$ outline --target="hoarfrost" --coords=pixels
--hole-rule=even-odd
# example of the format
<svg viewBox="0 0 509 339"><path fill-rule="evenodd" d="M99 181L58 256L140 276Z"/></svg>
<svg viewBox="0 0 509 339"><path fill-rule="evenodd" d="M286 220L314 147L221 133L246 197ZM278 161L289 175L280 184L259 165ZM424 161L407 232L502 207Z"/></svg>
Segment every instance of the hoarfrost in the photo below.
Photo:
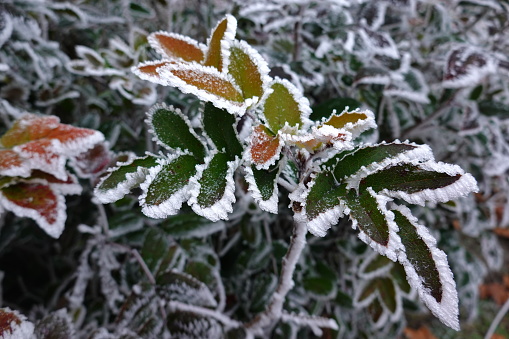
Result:
<svg viewBox="0 0 509 339"><path fill-rule="evenodd" d="M264 200L256 182L252 168L248 166L244 166L245 175L245 179L249 185L248 189L252 197L262 210L272 213L277 214L278 212L278 194L279 192L277 182L277 178L278 178L283 166L281 166L277 169L278 173L276 176L276 181L274 179L273 192L269 199Z"/></svg>
<svg viewBox="0 0 509 339"><path fill-rule="evenodd" d="M418 235L423 240L430 250L432 258L437 268L442 289L442 297L440 303L430 294L428 289L424 285L416 270L407 257L405 247L399 245L398 260L404 267L409 282L411 286L416 287L420 298L437 318L441 320L446 325L458 331L460 329L459 324L458 315L459 311L458 306L458 298L455 281L447 260L447 255L441 250L436 247L436 241L427 228L419 223L408 208L404 206L395 206L394 209L402 213L412 224L416 229Z"/></svg>
<svg viewBox="0 0 509 339"><path fill-rule="evenodd" d="M23 315L17 311L7 307L5 308L0 308L0 318L3 318L2 328L0 328L0 334L3 339L32 339L34 334L34 325ZM9 324L6 322L10 320Z"/></svg>
<svg viewBox="0 0 509 339"><path fill-rule="evenodd" d="M395 59L399 59L400 55L397 47L390 35L385 32L376 32L367 28L363 28L358 31L364 43L370 52L376 54L390 57Z"/></svg>
<svg viewBox="0 0 509 339"><path fill-rule="evenodd" d="M496 61L493 57L478 49L471 46L460 46L460 47L453 49L447 58L444 80L441 85L446 88L456 88L467 87L475 85L487 75L492 74L497 72L497 65Z"/></svg>

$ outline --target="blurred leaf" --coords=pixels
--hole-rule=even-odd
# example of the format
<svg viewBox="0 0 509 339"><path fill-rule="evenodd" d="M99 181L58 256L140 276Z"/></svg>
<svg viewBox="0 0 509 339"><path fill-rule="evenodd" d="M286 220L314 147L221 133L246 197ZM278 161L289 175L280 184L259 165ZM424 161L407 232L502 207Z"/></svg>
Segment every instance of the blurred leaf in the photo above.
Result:
<svg viewBox="0 0 509 339"><path fill-rule="evenodd" d="M175 300L195 305L206 307L214 307L218 305L213 295L205 283L188 274L171 270L159 275L156 280L156 289L159 295L162 295L166 301Z"/></svg>
<svg viewBox="0 0 509 339"><path fill-rule="evenodd" d="M347 97L342 98L335 98L324 102L320 104L313 107L313 110L309 118L314 121L319 121L323 118L327 118L331 116L331 114L335 109L337 112L341 112L347 108L345 107L349 107L349 109L355 109L361 107L361 103L355 99Z"/></svg>
<svg viewBox="0 0 509 339"><path fill-rule="evenodd" d="M508 118L509 116L509 107L506 103L499 101L483 100L479 102L478 101L478 106L479 110L483 115L490 116L497 116L501 118Z"/></svg>
<svg viewBox="0 0 509 339"><path fill-rule="evenodd" d="M61 309L61 310L51 313L42 319L36 324L35 331L37 338L42 339L64 339L73 338L75 335L75 330L72 322L65 309Z"/></svg>
<svg viewBox="0 0 509 339"><path fill-rule="evenodd" d="M140 253L144 261L151 272L156 272L162 259L163 259L170 246L170 243L165 234L161 231L155 228L150 228L146 233L142 248Z"/></svg>
<svg viewBox="0 0 509 339"><path fill-rule="evenodd" d="M203 61L204 57L203 47L194 40L178 34L159 31L149 35L148 40L152 47L154 48L165 57L170 59L181 60L189 62L199 62Z"/></svg>
<svg viewBox="0 0 509 339"><path fill-rule="evenodd" d="M202 238L219 231L223 230L225 226L224 222L220 221L214 223L207 219L193 213L191 214L181 214L168 217L160 226L166 233L176 238L181 238L185 239L190 238Z"/></svg>

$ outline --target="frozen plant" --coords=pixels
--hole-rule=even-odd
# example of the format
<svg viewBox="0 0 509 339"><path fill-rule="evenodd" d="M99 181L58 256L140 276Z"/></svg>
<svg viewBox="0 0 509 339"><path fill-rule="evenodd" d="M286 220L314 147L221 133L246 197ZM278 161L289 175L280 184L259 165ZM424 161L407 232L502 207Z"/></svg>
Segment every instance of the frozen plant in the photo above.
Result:
<svg viewBox="0 0 509 339"><path fill-rule="evenodd" d="M429 146L396 140L390 143L364 144L358 141L362 133L377 127L372 111L339 107L317 122L309 118L312 111L308 101L297 87L287 80L269 76L269 67L260 54L245 42L235 39L237 21L228 14L213 30L205 45L183 35L159 31L151 34L148 39L150 44L163 58L159 60L144 62L132 69L140 78L165 86L171 86L195 95L203 102L200 112L200 123L193 123L178 109L166 104L155 105L147 114L147 122L156 142L169 152L130 158L109 171L95 189L95 195L103 203L116 202L138 185L143 193L139 198L143 213L152 218L164 218L177 214L186 202L195 213L212 221L227 220L236 200L236 189L241 191L242 175L252 198L265 212L278 214L280 197L284 193L288 194L294 222L293 237L284 259L278 283L266 308L250 321L240 322L217 311L185 301L169 301L168 308L189 314L188 324L200 323L204 332L218 334L218 326L228 329L242 328L248 336L261 335L276 321L297 319L283 309L286 295L294 286L293 278L296 265L306 244L306 232L321 238L344 217L348 216L360 239L380 254L403 266L408 281L434 315L451 328L459 331L458 300L454 279L444 252L437 248L435 239L402 202L423 205L427 202L444 203L478 190L475 179L458 166L435 161ZM300 318L301 326L338 328L335 321L321 318L307 322Z"/></svg>

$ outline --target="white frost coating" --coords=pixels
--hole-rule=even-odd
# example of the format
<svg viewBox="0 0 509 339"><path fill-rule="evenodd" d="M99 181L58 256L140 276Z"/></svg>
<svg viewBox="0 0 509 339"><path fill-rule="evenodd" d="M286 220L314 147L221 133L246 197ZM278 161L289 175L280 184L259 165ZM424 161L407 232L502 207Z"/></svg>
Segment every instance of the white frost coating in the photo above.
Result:
<svg viewBox="0 0 509 339"><path fill-rule="evenodd" d="M380 55L384 55L395 59L399 59L400 57L397 47L390 35L385 32L376 31L378 32L371 31L366 28L357 30L362 39L365 45L374 53ZM379 40L378 42L373 36L369 34L378 36ZM383 46L383 44L387 44L387 46ZM382 38L384 41L380 41Z"/></svg>
<svg viewBox="0 0 509 339"><path fill-rule="evenodd" d="M249 164L254 164L258 170L265 169L269 169L270 166L274 165L281 155L281 150L284 144L283 140L278 136L277 139L279 143L274 156L267 160L266 162L259 164L254 161L251 156L251 151L253 143L254 138L259 136L254 134L256 133L251 132L249 140L249 144L244 152L243 156L243 160ZM251 129L253 129L258 126L256 126Z"/></svg>
<svg viewBox="0 0 509 339"><path fill-rule="evenodd" d="M397 206L393 209L402 213L412 224L416 229L417 233L429 248L437 269L442 287L442 298L439 304L424 286L422 280L418 275L415 269L408 259L404 247L402 247L398 254L398 260L404 267L410 285L417 288L419 296L434 315L446 325L458 331L460 329L458 317L459 312L458 305L458 298L455 281L447 260L447 255L441 250L436 247L436 240L425 226L419 224L417 219L412 215L410 210L405 206Z"/></svg>
<svg viewBox="0 0 509 339"><path fill-rule="evenodd" d="M2 30L0 32L0 49L6 41L10 38L13 31L13 22L11 17L9 13L5 10L1 14L3 18L2 22L3 24Z"/></svg>
<svg viewBox="0 0 509 339"><path fill-rule="evenodd" d="M313 185L314 187L316 175L311 173L311 180L307 185L307 187L301 182L297 188L293 192L289 194L290 201L300 203L301 211L294 214L294 220L297 222L306 224L308 231L314 235L320 237L324 237L329 228L338 223L339 219L346 213L347 208L343 201L338 200L338 204L333 208L321 213L313 219L309 221L306 210L306 199Z"/></svg>
<svg viewBox="0 0 509 339"><path fill-rule="evenodd" d="M151 47L155 49L164 59L170 59L177 60L181 62L187 62L180 58L173 55L168 54L165 48L161 45L159 41L156 37L156 35L160 35L172 38L178 40L182 41L191 45L202 51L204 56L206 49L208 47L191 38L180 34L163 31L157 31L150 34L147 39Z"/></svg>
<svg viewBox="0 0 509 339"><path fill-rule="evenodd" d="M374 114L371 110L366 109L362 110L359 107L352 111L349 110L349 107L346 107L340 114L336 114L333 110L333 115L329 118L323 118L321 122L322 124L334 116L340 116L343 114L348 114L355 113L364 114L368 117L365 119L360 119L355 122L349 122L345 124L342 128L337 130L344 129L348 131L352 134L352 138L355 138L363 132L370 129L376 129L377 127Z"/></svg>
<svg viewBox="0 0 509 339"><path fill-rule="evenodd" d="M277 179L281 172L283 166L279 166L278 172L276 176L273 187L273 192L269 199L265 200L263 199L260 191L257 184L251 166L244 166L245 174L245 179L249 185L248 190L251 194L252 197L262 210L272 213L277 214L278 212L278 190Z"/></svg>
<svg viewBox="0 0 509 339"><path fill-rule="evenodd" d="M358 273L360 278L367 279L371 279L382 276L386 276L389 271L393 268L392 262L388 262L384 265L373 270L369 272L366 272L367 267L380 255L373 250L364 261L360 264Z"/></svg>
<svg viewBox="0 0 509 339"><path fill-rule="evenodd" d="M159 145L170 151L181 152L186 151L179 148L174 149L170 147L161 141L157 135L154 128L153 120L153 116L156 111L160 109L164 109L172 111L173 113L177 115L184 120L188 127L188 131L201 143L201 140L192 127L191 123L187 116L183 114L179 108L175 108L174 106L170 105L169 106L164 103L160 103L155 105L146 113L147 117L145 121L149 128L149 133L153 135L152 141L153 140Z"/></svg>
<svg viewBox="0 0 509 339"><path fill-rule="evenodd" d="M56 198L56 207L54 211L56 214L54 217L56 222L50 223L35 209L23 207L14 203L5 197L0 192L0 203L4 208L6 210L13 212L16 216L23 217L27 217L33 219L39 226L42 229L49 235L54 238L58 239L65 227L66 213L66 208L64 196L54 191Z"/></svg>
<svg viewBox="0 0 509 339"><path fill-rule="evenodd" d="M415 162L416 165L425 170L441 173L445 173L451 176L462 175L459 179L453 183L444 187L433 189L425 189L419 192L409 194L402 191L393 191L385 189L379 192L387 196L400 198L412 204L424 206L426 201L436 202L446 202L466 195L472 192L478 192L477 182L470 173L466 173L457 165L443 163L441 162L428 161L423 163L419 163Z"/></svg>
<svg viewBox="0 0 509 339"><path fill-rule="evenodd" d="M251 60L256 66L261 77L262 83L263 92L267 91L268 85L272 79L269 75L270 70L266 61L259 53L257 50L244 41L235 40L230 43L229 48L233 47L241 49L245 53L249 56ZM225 58L223 66L223 72L227 73L229 65L229 58Z"/></svg>
<svg viewBox="0 0 509 339"><path fill-rule="evenodd" d="M2 324L8 326L8 328L2 328L2 339L30 339L34 338L34 324L27 320L27 318L22 314L15 310L12 310L8 307L4 308L0 308L0 313L7 313L17 318L9 324ZM18 325L16 322L16 320L20 322Z"/></svg>
<svg viewBox="0 0 509 339"><path fill-rule="evenodd" d="M140 68L147 66L162 64L160 67L156 68L156 72L158 72L159 68L164 66L167 63L163 64L165 60L155 60L151 61L148 61L144 62L132 67L131 70L134 74L140 78L140 79L150 81L150 82L165 86L169 86L168 81L167 83L166 79L162 78L160 74L154 75L144 72L140 71Z"/></svg>
<svg viewBox="0 0 509 339"><path fill-rule="evenodd" d="M303 122L307 120L312 112L309 101L296 86L286 79L282 79L276 76L268 86L270 90L274 84L280 84L284 86L288 91L298 105L298 109L300 113L300 117ZM272 93L271 91L268 95L264 96L261 101L260 105L262 108L262 112L263 120L267 122L268 121L264 114L263 115L265 101Z"/></svg>
<svg viewBox="0 0 509 339"><path fill-rule="evenodd" d="M224 19L220 20L213 29L212 32L215 32L217 28L222 22L226 18L227 23L225 32L220 42L221 49L220 53L222 62L222 71L226 73L227 71L227 67L226 63L229 58L230 53L229 49L230 45L235 39L236 32L237 26L237 21L235 17L229 14L227 14ZM207 46L211 47L210 44L212 38L212 34L207 40Z"/></svg>
<svg viewBox="0 0 509 339"><path fill-rule="evenodd" d="M355 229L359 228L359 232L358 237L376 251L393 261L397 261L397 254L402 245L401 244L401 240L398 234L399 228L394 220L394 215L386 206L388 202L393 200L390 198L376 193L372 188L368 187L367 190L370 194L370 195L376 199L379 211L383 214L387 223L389 229L388 242L387 246L384 246L372 240L359 226L358 222L350 213L350 210L344 212L351 215L349 216L352 221L352 228Z"/></svg>
<svg viewBox="0 0 509 339"><path fill-rule="evenodd" d="M456 70L445 70L445 73L455 77L454 78L442 81L442 86L445 88L457 88L474 86L487 75L496 73L498 68L496 59L481 50L471 46L463 46L458 48L452 49L447 58L448 62L446 64L446 68L450 62L450 59L455 52L461 51L461 58L455 61L455 66L463 66L462 64L473 54L481 54L484 58L485 63L483 66L473 65L466 66L466 74L455 74Z"/></svg>
<svg viewBox="0 0 509 339"><path fill-rule="evenodd" d="M139 198L139 202L142 207L142 211L146 216L157 219L166 217L177 214L183 203L189 199L189 192L190 182L172 194L169 198L158 205L150 205L146 203L146 199L148 192L148 188L165 165L170 164L174 160L180 156L180 154L172 154L166 159L158 159L158 165L149 169L144 182L139 185L142 190L142 193Z"/></svg>
<svg viewBox="0 0 509 339"><path fill-rule="evenodd" d="M374 162L367 166L362 166L360 170L346 179L347 189L358 189L359 184L362 179L376 172L391 166L404 163L411 163L415 161L424 161L433 160L434 158L431 148L427 144L420 145L406 141L402 142L397 139L389 144L407 144L416 147L412 149L398 154L394 157L389 157L380 162ZM386 144L385 141L381 143L368 146L373 147Z"/></svg>
<svg viewBox="0 0 509 339"><path fill-rule="evenodd" d="M105 176L100 180L98 184L94 190L94 194L99 201L103 204L111 203L116 201L124 197L135 185L144 180L147 174L147 169L140 167L138 167L137 171L132 173L127 173L124 181L119 182L115 188L108 190L100 190L99 188L103 183L110 175ZM125 162L118 162L116 167L106 170L110 173L115 171L121 167L133 163L133 161L140 158L135 156L134 153L128 153L128 160Z"/></svg>
<svg viewBox="0 0 509 339"><path fill-rule="evenodd" d="M248 107L253 103L253 99L247 99L242 102L231 101L199 88L186 82L173 74L172 71L183 71L195 73L197 78L201 74L215 78L219 81L229 82L240 95L242 92L239 87L235 82L231 75L219 72L216 68L209 66L204 66L197 64L184 64L168 64L159 68L156 70L164 81L166 85L179 88L183 93L187 93L195 95L200 99L211 103L218 108L222 109L226 109L229 113L243 115Z"/></svg>
<svg viewBox="0 0 509 339"><path fill-rule="evenodd" d="M214 222L220 220L228 220L228 213L233 212L233 204L236 200L235 195L235 189L234 174L241 161L237 158L233 161L228 161L227 166L228 166L226 176L226 187L223 196L211 206L205 207L200 206L197 199L201 190L201 185L199 182L203 174L203 172L208 166L208 165L216 153L216 151L205 158L203 165L198 165L196 168L198 173L190 179L190 197L188 203L196 214L200 215Z"/></svg>

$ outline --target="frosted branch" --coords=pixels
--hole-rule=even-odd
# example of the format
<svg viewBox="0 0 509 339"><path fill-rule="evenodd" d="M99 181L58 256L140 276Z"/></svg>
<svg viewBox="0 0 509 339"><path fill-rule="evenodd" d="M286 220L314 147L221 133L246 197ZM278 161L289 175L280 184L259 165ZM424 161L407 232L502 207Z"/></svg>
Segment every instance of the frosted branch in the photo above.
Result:
<svg viewBox="0 0 509 339"><path fill-rule="evenodd" d="M497 327L503 318L509 310L509 300L508 298L502 307L497 314L495 318L491 324L484 338L485 339L491 339Z"/></svg>
<svg viewBox="0 0 509 339"><path fill-rule="evenodd" d="M338 330L339 328L336 321L333 319L302 314L288 313L283 311L280 319L284 322L292 322L300 326L306 326L310 327L313 332L315 336L322 336L322 332L321 328L329 328L333 330Z"/></svg>
<svg viewBox="0 0 509 339"><path fill-rule="evenodd" d="M271 300L265 311L259 314L250 323L244 324L247 329L256 333L262 333L264 328L268 327L272 323L278 320L282 317L282 311L284 302L287 294L294 286L293 276L297 263L306 244L306 239L307 227L305 223L295 222L293 234L290 246L285 256L282 261L282 267L279 282L275 292L272 296Z"/></svg>
<svg viewBox="0 0 509 339"><path fill-rule="evenodd" d="M175 312L176 311L180 311L193 313L202 316L206 318L212 318L220 322L225 326L229 328L237 328L241 326L241 323L228 317L222 313L217 311L202 307L194 305L186 304L181 302L175 301L169 301L167 305L171 311Z"/></svg>

